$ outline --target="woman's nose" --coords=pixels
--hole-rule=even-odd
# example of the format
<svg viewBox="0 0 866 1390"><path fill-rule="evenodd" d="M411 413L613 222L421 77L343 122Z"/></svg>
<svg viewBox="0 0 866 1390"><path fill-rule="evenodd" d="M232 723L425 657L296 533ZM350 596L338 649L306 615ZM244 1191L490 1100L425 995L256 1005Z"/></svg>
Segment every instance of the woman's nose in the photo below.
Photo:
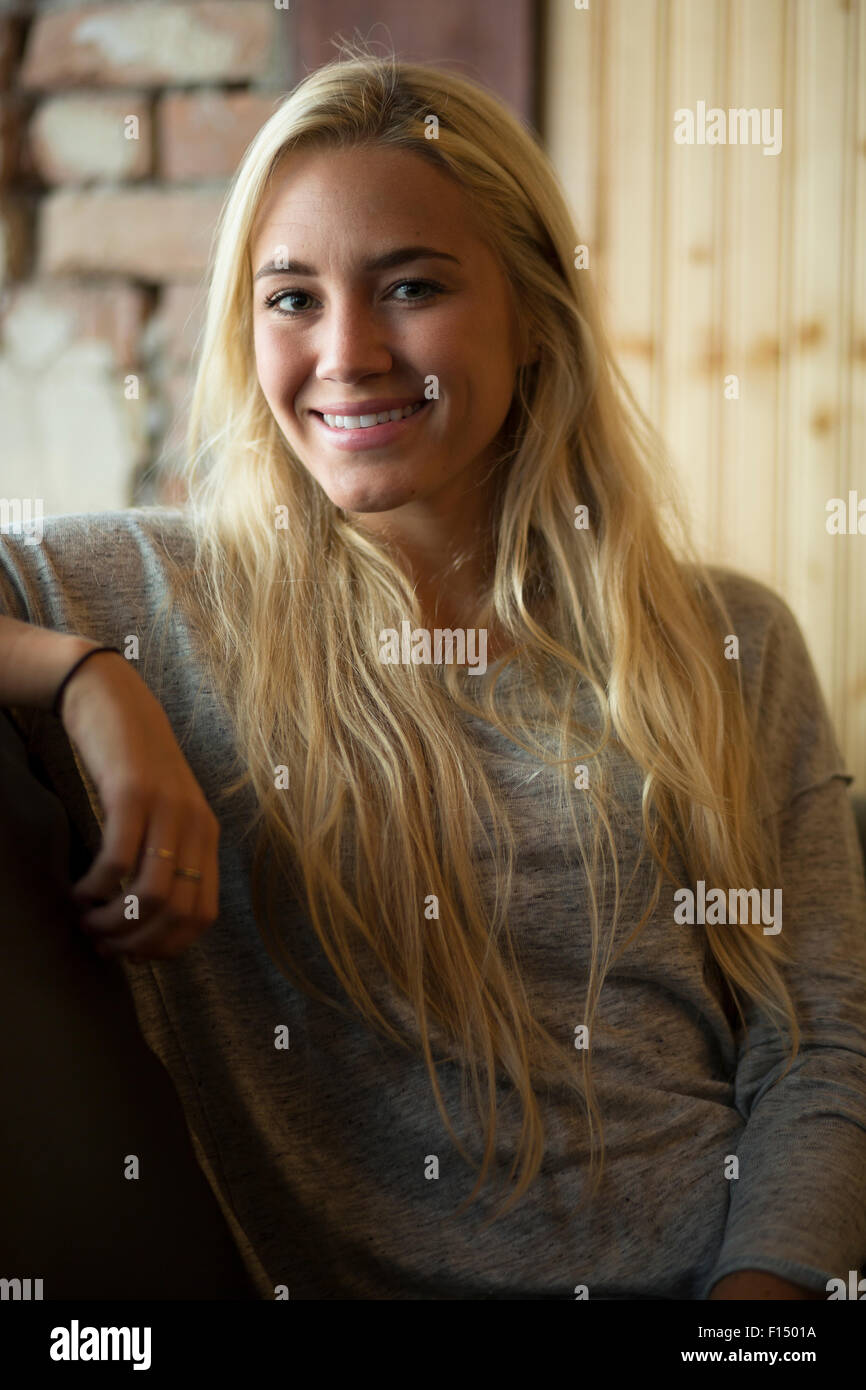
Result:
<svg viewBox="0 0 866 1390"><path fill-rule="evenodd" d="M390 368L393 358L393 344L388 326L381 315L370 305L348 304L327 309L317 326L316 347L319 375L361 375L386 371Z"/></svg>

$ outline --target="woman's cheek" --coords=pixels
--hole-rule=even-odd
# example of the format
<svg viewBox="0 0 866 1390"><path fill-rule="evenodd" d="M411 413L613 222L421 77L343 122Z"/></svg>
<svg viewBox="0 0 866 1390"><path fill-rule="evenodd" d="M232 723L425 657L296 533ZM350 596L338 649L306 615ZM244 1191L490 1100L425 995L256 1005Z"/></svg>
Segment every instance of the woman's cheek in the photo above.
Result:
<svg viewBox="0 0 866 1390"><path fill-rule="evenodd" d="M256 359L258 380L266 400L273 413L277 415L289 413L284 402L292 400L292 396L287 388L286 373L281 368L279 356L267 342L264 341L256 347Z"/></svg>

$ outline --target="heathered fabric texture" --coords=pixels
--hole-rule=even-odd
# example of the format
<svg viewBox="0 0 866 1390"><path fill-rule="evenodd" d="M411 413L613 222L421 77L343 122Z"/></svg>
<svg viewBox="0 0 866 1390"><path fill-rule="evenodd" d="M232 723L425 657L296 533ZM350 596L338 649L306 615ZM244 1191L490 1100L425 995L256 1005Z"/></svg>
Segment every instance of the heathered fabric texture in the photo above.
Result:
<svg viewBox="0 0 866 1390"><path fill-rule="evenodd" d="M183 564L191 554L189 522L176 508L46 518L41 544L8 530L0 539L0 608L14 617L121 646L130 633L142 639L140 671L165 708L180 746L221 823L219 920L176 961L123 965L143 1033L172 1078L183 1105L197 1154L263 1298L286 1284L291 1298L572 1298L581 1284L593 1299L702 1299L722 1275L754 1267L821 1291L866 1258L866 897L845 768L800 631L784 602L756 581L720 572L735 623L748 701L759 713L762 746L783 826L783 934L796 942L796 964L787 974L801 1013L805 1045L792 1071L775 1087L786 1057L772 1026L749 1013L749 1049L738 1048L721 997L702 969L701 928L674 923L672 889L609 974L602 1002L603 1028L593 1034L592 1058L605 1131L607 1169L603 1187L589 1213L573 1214L587 1172L583 1122L572 1098L555 1090L541 1099L549 1143L542 1172L511 1214L482 1230L497 1197L492 1187L458 1216L476 1177L453 1147L435 1105L425 1065L372 1032L362 1021L312 1001L286 979L269 957L251 914L249 802L220 811L215 798L235 760L230 717L205 677L192 632L176 614L160 664L147 649L150 620L165 592L163 546ZM478 720L471 721L503 789L519 838L510 923L534 1005L551 1032L569 1039L582 1018L589 941L586 882L567 825L554 819L553 773ZM98 805L87 790L58 720L28 709L15 715L86 842L99 849ZM641 846L638 770L623 757L615 783L627 812L615 821L624 883ZM332 977L307 918L287 892L278 920L311 977L332 993ZM461 1109L458 1069L441 1065L440 1082L454 1127L477 1157L481 1144ZM646 862L624 902L624 934L639 919L652 887ZM508 1171L519 1110L508 1105L500 1134L498 1176ZM288 1050L273 1045L280 1024L291 1030ZM480 847L477 872L488 889L493 883ZM725 1176L729 1155L739 1159L739 1178ZM431 1155L439 1158L439 1179L428 1177ZM407 1017L403 1001L392 1001L394 1016Z"/></svg>

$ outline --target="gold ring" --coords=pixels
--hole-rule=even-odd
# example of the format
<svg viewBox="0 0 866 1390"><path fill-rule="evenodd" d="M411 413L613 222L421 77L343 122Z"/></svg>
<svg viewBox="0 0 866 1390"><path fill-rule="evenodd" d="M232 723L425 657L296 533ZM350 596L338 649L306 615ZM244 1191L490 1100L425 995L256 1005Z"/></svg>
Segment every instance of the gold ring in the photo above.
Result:
<svg viewBox="0 0 866 1390"><path fill-rule="evenodd" d="M202 877L201 872L193 869L177 868L175 871L175 876L179 876L185 878L196 881L201 881Z"/></svg>
<svg viewBox="0 0 866 1390"><path fill-rule="evenodd" d="M152 846L147 846L144 852L148 855L154 855L163 858L170 859L175 857L175 852L170 850L165 849Z"/></svg>

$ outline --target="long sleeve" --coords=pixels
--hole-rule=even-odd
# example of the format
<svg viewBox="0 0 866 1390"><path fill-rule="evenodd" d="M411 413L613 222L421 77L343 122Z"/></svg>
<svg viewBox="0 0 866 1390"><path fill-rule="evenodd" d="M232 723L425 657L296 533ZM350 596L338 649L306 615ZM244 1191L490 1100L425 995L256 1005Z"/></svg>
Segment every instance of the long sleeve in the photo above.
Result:
<svg viewBox="0 0 866 1390"><path fill-rule="evenodd" d="M723 1276L743 1269L765 1270L822 1293L831 1277L847 1278L866 1261L866 889L854 818L844 777L836 775L796 795L781 815L783 932L795 945L795 961L785 972L797 1006L802 1035L801 1051L788 1074L774 1085L786 1067L786 1050L771 1024L753 1009L747 1013L749 1028L738 1056L735 1103L747 1122L737 1149L739 1177L730 1181L730 1203L724 1238L705 1296Z"/></svg>

